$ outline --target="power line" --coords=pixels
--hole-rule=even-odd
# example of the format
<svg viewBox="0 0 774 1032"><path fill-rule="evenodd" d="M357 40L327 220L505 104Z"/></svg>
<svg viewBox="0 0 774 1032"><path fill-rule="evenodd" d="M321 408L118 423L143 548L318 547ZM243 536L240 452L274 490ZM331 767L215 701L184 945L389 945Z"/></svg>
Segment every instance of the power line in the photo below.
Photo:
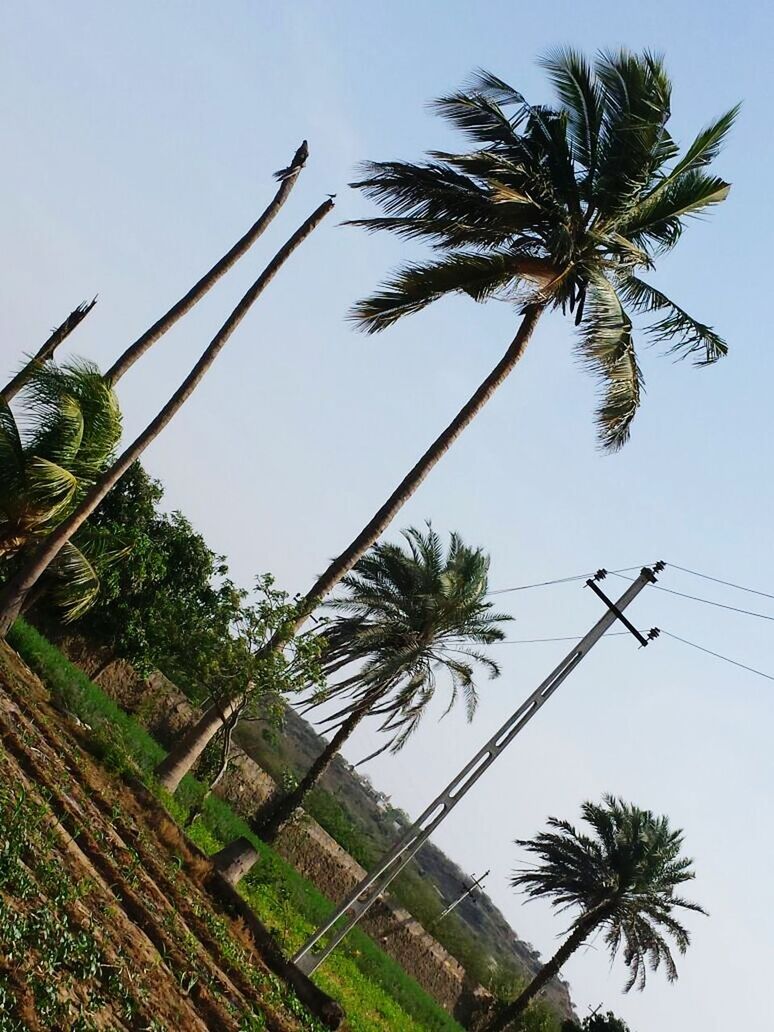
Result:
<svg viewBox="0 0 774 1032"><path fill-rule="evenodd" d="M723 661L774 682L774 676L718 653L674 634L662 628L660 628L662 634Z"/></svg>
<svg viewBox="0 0 774 1032"><path fill-rule="evenodd" d="M490 596L531 589L540 587L549 586L587 579L594 576L598 571L586 572L588 573L539 582L493 590L486 593ZM609 574L618 574L641 569L643 564L637 565L615 571L605 571Z"/></svg>
<svg viewBox="0 0 774 1032"><path fill-rule="evenodd" d="M519 645L524 644L554 642L579 640L582 635L578 635L529 639L506 639L496 642L488 643L493 645L498 644L515 644ZM609 632L604 636L605 638L617 636L628 636L630 632L625 631L619 632Z"/></svg>
<svg viewBox="0 0 774 1032"><path fill-rule="evenodd" d="M774 595L757 589L754 589L686 568L670 562L668 565L673 568L692 575L730 587L756 595L774 600Z"/></svg>
<svg viewBox="0 0 774 1032"><path fill-rule="evenodd" d="M770 621L774 621L774 615L767 614L749 610L725 604L712 600L678 591L656 584L654 588L659 591L712 606L718 608ZM612 575L621 576L618 571L609 571ZM625 577L621 579L630 580L632 578Z"/></svg>

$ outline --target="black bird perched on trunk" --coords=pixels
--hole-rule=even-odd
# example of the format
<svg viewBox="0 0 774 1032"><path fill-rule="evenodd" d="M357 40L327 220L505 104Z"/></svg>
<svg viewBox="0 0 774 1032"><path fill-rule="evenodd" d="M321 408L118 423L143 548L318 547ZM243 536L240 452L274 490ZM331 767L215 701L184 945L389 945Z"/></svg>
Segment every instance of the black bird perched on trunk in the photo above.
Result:
<svg viewBox="0 0 774 1032"><path fill-rule="evenodd" d="M280 182L285 180L292 175L297 175L303 165L308 157L308 143L304 139L296 152L290 165L274 173L274 178Z"/></svg>

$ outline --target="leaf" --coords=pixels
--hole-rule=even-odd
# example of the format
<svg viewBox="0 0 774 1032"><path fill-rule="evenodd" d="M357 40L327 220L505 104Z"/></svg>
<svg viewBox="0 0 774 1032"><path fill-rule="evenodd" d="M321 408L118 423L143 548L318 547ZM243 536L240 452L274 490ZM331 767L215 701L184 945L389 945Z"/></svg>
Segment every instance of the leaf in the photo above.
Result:
<svg viewBox="0 0 774 1032"><path fill-rule="evenodd" d="M632 324L612 284L604 276L596 276L590 283L580 335L579 353L581 358L600 382L603 397L596 414L599 442L605 450L619 450L629 438L631 423L640 404L642 382L632 338Z"/></svg>
<svg viewBox="0 0 774 1032"><path fill-rule="evenodd" d="M660 291L635 276L629 276L621 280L620 289L624 297L634 310L642 313L667 312L661 319L647 327L646 331L654 341L669 344L667 354L677 353L684 357L700 354L704 356L695 360L696 364L702 366L714 363L728 353L728 346L712 327L695 320Z"/></svg>

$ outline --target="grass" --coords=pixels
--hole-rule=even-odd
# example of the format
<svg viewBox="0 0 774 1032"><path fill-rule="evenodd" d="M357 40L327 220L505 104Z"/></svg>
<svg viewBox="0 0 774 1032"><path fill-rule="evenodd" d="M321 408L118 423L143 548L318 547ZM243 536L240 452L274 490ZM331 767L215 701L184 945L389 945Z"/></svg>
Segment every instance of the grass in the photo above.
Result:
<svg viewBox="0 0 774 1032"><path fill-rule="evenodd" d="M313 979L345 1007L350 1032L373 1032L399 1029L403 1032L462 1032L459 1026L398 964L379 949L364 933L356 929ZM165 752L138 722L129 716L35 629L20 619L9 636L9 641L46 685L56 703L92 728L93 750L107 766L117 771L138 767L149 786L155 790L151 771ZM248 837L255 845L262 858L239 889L261 919L276 935L286 952L292 952L332 910L331 902L268 846L254 836L244 821L224 802L213 795L206 801L201 817L187 833L208 854L240 835ZM173 817L182 823L191 805L201 796L204 787L192 777L185 778L175 798L165 795L164 801Z"/></svg>

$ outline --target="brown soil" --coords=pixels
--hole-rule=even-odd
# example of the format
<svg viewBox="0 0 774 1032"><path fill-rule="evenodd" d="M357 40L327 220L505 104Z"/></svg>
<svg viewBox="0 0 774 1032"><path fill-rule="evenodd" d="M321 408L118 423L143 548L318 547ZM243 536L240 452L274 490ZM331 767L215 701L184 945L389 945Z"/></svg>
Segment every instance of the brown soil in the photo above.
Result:
<svg viewBox="0 0 774 1032"><path fill-rule="evenodd" d="M0 958L0 980L16 1003L12 1007L15 1026L0 1013L0 1028L50 1029L209 1030L236 1032L265 1028L274 1032L322 1028L269 970L244 922L230 918L202 887L210 876L209 865L186 844L176 827L142 790L135 791L99 766L82 747L78 728L50 706L45 688L10 649L3 645L0 649L0 784L44 814L47 850L56 873L82 888L74 898L52 899L46 895L48 882L35 873L40 856L21 857L17 865L33 889L14 897L12 881L0 886L0 900L6 914L22 919L35 909L58 913L69 928L86 933L99 951L101 962L92 979L67 977L67 966L50 974L61 1008L55 1023L39 1014L39 1003L30 987L32 971L44 954L34 945L18 959Z"/></svg>

